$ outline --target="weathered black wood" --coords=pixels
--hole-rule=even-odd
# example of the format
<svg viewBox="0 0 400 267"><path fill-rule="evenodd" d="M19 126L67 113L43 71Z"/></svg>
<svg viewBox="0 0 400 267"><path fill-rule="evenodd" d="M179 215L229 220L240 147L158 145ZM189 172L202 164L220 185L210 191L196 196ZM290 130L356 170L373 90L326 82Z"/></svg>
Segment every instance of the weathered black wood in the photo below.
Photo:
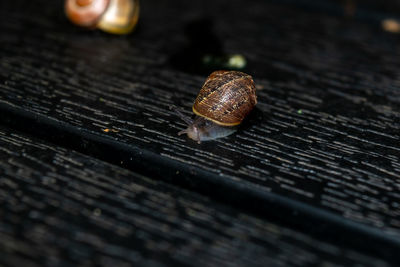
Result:
<svg viewBox="0 0 400 267"><path fill-rule="evenodd" d="M41 4L21 1L2 3L0 33L0 108L3 113L2 121L36 133L41 130L31 128L45 125L48 136L65 131L65 139L72 135L85 138L85 143L78 139L80 151L104 157L102 147L85 152L83 147L103 143L132 155L134 159L147 159L143 165L130 165L144 167L143 172L150 174L155 165L173 166L166 172L168 177L154 176L178 184L200 189L202 185L219 185L208 190L210 196L231 199L237 196L227 193L227 188L247 195L242 198L257 196L261 206L273 203L318 217L357 227L367 236L379 237L397 244L400 240L400 160L400 109L398 36L381 31L379 22L383 15L370 10L359 20L276 3L217 1L195 3L184 1L169 2L145 1L138 32L130 36L118 37L79 29L69 24L63 16L61 1ZM198 44L202 37L189 39L183 35L187 26L197 22L200 27L205 16L210 23L203 24L219 39L211 41L223 47L225 53L241 53L249 60L245 71L253 75L258 88L258 107L238 133L225 139L199 145L176 134L185 124L168 108L172 105L181 107L188 115L193 101L206 76L198 64L198 55L205 51ZM176 57L181 49L191 52L183 59ZM120 161L126 158L116 154L113 160ZM7 121L7 114L12 114L13 122ZM30 124L24 124L24 118L30 118ZM207 194L207 187L200 191Z"/></svg>
<svg viewBox="0 0 400 267"><path fill-rule="evenodd" d="M342 265L389 266L390 262L356 250L345 244L339 246L323 240L313 238L309 235L273 222L257 218L194 193L156 181L127 170L72 151L49 144L5 128L0 128L0 252L0 264L15 266L64 266L80 264L115 266L133 265L138 266L186 265L197 266L216 266L223 262L225 266L301 266L313 264Z"/></svg>

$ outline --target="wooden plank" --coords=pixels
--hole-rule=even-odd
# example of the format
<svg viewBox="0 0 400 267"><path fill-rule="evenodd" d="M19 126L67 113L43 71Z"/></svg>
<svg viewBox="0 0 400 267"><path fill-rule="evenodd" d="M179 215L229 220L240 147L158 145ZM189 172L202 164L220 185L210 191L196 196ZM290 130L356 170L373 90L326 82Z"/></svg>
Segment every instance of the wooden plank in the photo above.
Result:
<svg viewBox="0 0 400 267"><path fill-rule="evenodd" d="M219 186L209 189L211 196L225 198L230 202L240 191L244 198L255 195L266 205L272 202L312 214L361 228L366 233L399 242L400 228L399 212L400 142L400 92L398 88L398 36L382 31L374 20L370 24L283 5L253 1L237 9L239 2L195 3L180 1L169 3L147 2L143 9L140 28L133 36L119 37L77 29L65 20L60 2L39 4L14 1L8 4L14 12L2 11L0 27L2 48L0 52L0 108L5 115L1 118L3 123L14 123L34 133L38 126L48 125L47 138L65 130L64 138L73 135L86 138L79 146L103 144L132 154L135 160L146 158L147 174L159 163L168 175L162 179L199 188L204 184ZM169 108L172 104L181 108L188 115L193 101L206 76L198 61L198 54L207 53L215 46L221 46L226 54L241 53L248 61L245 71L253 75L258 88L258 107L236 135L200 145L175 134L185 126ZM202 33L212 31L205 40L194 32L185 34L185 28ZM199 20L206 13L211 20ZM26 13L39 13L43 16L30 16ZM107 153L98 145L99 154ZM23 3L28 7L16 11ZM30 124L25 124L25 119L33 119ZM183 59L180 51L188 51ZM115 153L114 160L123 160ZM7 121L8 117L16 118L13 122ZM219 18L222 9L225 17Z"/></svg>
<svg viewBox="0 0 400 267"><path fill-rule="evenodd" d="M328 241L315 238L305 233L268 220L264 220L211 200L201 195L148 178L131 171L101 161L33 138L6 128L0 128L0 255L0 264L12 266L72 266L88 264L92 265L121 266L129 265L142 266L183 265L200 266L211 266L223 263L227 266L300 266L316 264L339 265L390 266L392 259L385 260L344 244L339 246Z"/></svg>

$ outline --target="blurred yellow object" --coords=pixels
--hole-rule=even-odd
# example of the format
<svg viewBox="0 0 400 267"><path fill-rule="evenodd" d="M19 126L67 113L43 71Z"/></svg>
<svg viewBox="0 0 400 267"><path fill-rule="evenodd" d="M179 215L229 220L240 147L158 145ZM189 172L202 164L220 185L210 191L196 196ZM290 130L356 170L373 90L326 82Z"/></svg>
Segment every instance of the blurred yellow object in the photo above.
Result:
<svg viewBox="0 0 400 267"><path fill-rule="evenodd" d="M125 34L131 32L137 24L139 16L139 0L111 0L109 6L105 12L97 25L98 28L102 30L110 33L119 34Z"/></svg>
<svg viewBox="0 0 400 267"><path fill-rule="evenodd" d="M394 33L400 33L400 21L395 19L389 18L388 19L384 19L382 22L382 28L386 31Z"/></svg>

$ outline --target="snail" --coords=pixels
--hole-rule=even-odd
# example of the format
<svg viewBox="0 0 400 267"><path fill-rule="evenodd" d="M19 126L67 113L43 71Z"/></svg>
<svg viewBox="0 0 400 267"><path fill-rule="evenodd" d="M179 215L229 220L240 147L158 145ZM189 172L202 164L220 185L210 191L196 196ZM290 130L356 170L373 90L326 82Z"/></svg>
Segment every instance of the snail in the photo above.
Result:
<svg viewBox="0 0 400 267"><path fill-rule="evenodd" d="M139 0L65 0L65 13L70 20L77 25L89 28L97 28L110 33L119 34L126 34L132 31L137 23L139 16Z"/></svg>
<svg viewBox="0 0 400 267"><path fill-rule="evenodd" d="M230 71L220 70L210 74L201 89L196 99L192 108L193 112L198 116L193 120L178 112L179 116L188 124L187 128L179 132L178 135L187 134L188 137L198 142L212 140L219 138L225 137L235 132L242 121L247 116L257 103L256 90L252 77L245 73L237 71Z"/></svg>

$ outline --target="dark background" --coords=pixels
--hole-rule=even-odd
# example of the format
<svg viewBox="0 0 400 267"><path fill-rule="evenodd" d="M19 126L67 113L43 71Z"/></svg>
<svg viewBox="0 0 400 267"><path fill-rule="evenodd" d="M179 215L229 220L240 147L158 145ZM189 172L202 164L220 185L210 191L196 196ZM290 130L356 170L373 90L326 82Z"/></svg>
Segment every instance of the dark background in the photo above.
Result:
<svg viewBox="0 0 400 267"><path fill-rule="evenodd" d="M0 2L0 255L0 264L14 266L134 265L139 266L186 265L195 266L392 266L399 264L400 234L400 146L399 35L382 28L383 19L398 18L399 4L393 1L382 3L371 1L199 1L142 1L139 25L133 34L120 36L80 28L68 22L63 12L63 1L29 1L16 0ZM226 138L200 144L176 134L186 126L169 107L176 106L190 117L192 104L208 73L226 66L222 62L233 53L246 57L247 65L241 70L252 75L257 86L258 105L236 133ZM203 64L204 55L219 59L210 64Z"/></svg>

